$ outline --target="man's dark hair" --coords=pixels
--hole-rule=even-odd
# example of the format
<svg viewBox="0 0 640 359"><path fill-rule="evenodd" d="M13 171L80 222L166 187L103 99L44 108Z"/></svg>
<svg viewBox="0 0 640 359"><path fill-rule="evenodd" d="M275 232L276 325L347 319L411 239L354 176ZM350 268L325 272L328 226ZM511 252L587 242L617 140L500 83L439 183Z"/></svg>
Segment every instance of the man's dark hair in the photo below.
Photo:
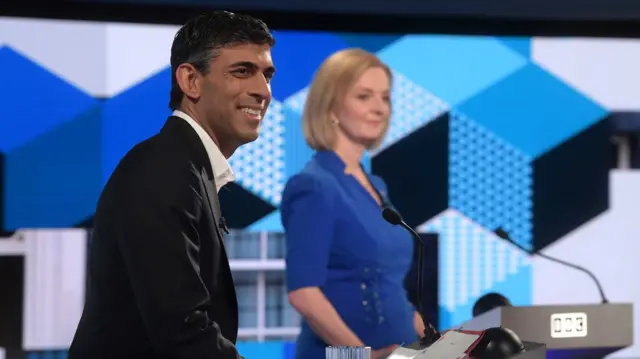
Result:
<svg viewBox="0 0 640 359"><path fill-rule="evenodd" d="M172 46L170 59L172 74L172 82L169 106L173 111L179 107L184 95L177 82L176 71L181 64L188 63L204 75L208 72L210 63L218 54L218 50L225 47L243 44L252 44L273 46L275 41L266 24L262 21L247 15L237 14L226 11L216 11L203 14L189 20L176 34Z"/></svg>
<svg viewBox="0 0 640 359"><path fill-rule="evenodd" d="M507 307L512 306L511 302L503 295L498 293L493 292L484 295L477 300L473 307L472 312L473 317L476 317L498 307Z"/></svg>

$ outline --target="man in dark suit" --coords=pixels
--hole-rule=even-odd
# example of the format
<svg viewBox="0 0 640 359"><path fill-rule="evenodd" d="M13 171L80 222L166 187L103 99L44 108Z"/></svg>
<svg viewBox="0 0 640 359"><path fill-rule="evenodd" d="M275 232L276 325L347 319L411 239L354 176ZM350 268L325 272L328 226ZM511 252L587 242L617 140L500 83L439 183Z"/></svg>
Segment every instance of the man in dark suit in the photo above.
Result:
<svg viewBox="0 0 640 359"><path fill-rule="evenodd" d="M183 26L176 35L171 50L172 84L170 107L175 110L159 133L135 146L120 162L105 187L97 206L89 267L88 293L84 311L69 353L69 359L236 359L240 357L235 347L238 327L238 315L236 295L223 240L226 227L220 212L217 190L235 178L227 160L239 146L257 139L261 121L271 100L270 81L275 72L269 51L275 42L264 23L251 17L227 12L215 12L196 17Z"/></svg>

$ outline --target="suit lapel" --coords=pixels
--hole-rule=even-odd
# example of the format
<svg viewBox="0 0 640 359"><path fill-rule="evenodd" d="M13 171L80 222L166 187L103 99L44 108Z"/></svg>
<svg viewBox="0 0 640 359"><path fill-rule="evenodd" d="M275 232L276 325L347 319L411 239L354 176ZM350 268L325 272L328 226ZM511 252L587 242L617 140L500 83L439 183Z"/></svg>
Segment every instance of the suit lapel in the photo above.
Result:
<svg viewBox="0 0 640 359"><path fill-rule="evenodd" d="M213 226L211 234L216 236L219 243L219 250L203 244L203 252L202 261L210 263L211 270L206 283L211 283L210 291L214 289L220 279L225 283L218 283L227 287L225 291L214 294L218 296L224 293L223 298L229 302L231 315L235 316L233 320L236 328L238 323L238 306L234 283L227 256L222 228L224 224L214 177L212 165L202 141L192 127L185 121L176 117L171 117L167 121L162 131L179 135L183 140L184 145L189 148L193 156L192 173L200 179L200 188L198 192L203 198L202 206L207 210L207 216L211 215L209 225ZM234 341L238 332L229 334ZM216 239L212 238L210 244L215 245ZM209 241L201 241L205 243Z"/></svg>
<svg viewBox="0 0 640 359"><path fill-rule="evenodd" d="M202 167L200 176L208 199L208 205L213 216L213 221L216 233L220 243L222 256L223 256L224 260L228 262L228 258L224 241L224 235L222 228L226 229L226 225L222 216L215 179L213 178L209 179L206 170ZM230 281L228 282L231 295L229 298L231 303L235 309L234 311L237 316L237 300L234 281L230 269L229 264L226 267ZM236 322L238 319L236 316Z"/></svg>
<svg viewBox="0 0 640 359"><path fill-rule="evenodd" d="M207 174L204 168L202 168L200 176L202 183L206 193L210 210L213 215L213 220L215 229L224 249L224 235L221 228L223 227L222 216L220 205L215 182L213 178L209 179Z"/></svg>

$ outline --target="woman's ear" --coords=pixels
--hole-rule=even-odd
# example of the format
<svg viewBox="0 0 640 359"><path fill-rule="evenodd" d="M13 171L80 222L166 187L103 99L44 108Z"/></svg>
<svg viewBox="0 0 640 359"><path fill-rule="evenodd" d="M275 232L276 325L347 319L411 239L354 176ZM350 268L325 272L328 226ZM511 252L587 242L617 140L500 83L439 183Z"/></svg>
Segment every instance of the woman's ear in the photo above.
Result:
<svg viewBox="0 0 640 359"><path fill-rule="evenodd" d="M331 123L335 125L339 124L340 120L339 122L337 115L336 117L335 113L331 112L330 115L330 119Z"/></svg>

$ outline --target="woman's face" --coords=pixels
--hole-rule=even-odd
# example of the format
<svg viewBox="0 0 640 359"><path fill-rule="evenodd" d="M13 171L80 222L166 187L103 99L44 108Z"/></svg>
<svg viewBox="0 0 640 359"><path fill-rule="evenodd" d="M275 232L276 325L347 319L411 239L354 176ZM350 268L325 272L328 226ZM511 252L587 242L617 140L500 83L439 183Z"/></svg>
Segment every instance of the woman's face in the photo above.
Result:
<svg viewBox="0 0 640 359"><path fill-rule="evenodd" d="M390 80L388 74L383 68L376 67L366 70L347 92L340 108L334 113L338 122L338 131L348 139L353 142L363 145L368 148L380 138L385 130L390 114Z"/></svg>

